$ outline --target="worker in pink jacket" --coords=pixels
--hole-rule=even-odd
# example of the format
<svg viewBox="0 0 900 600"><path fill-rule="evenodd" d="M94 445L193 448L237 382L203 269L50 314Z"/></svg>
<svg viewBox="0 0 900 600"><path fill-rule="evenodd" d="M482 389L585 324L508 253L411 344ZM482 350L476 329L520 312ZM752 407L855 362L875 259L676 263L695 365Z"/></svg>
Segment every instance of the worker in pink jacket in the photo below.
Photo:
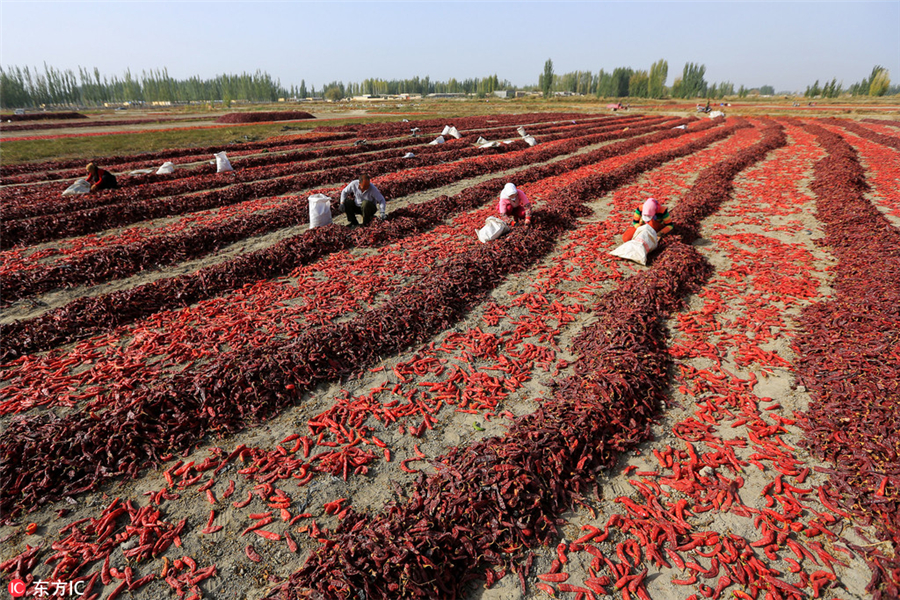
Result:
<svg viewBox="0 0 900 600"><path fill-rule="evenodd" d="M523 220L526 226L531 225L531 203L528 197L512 183L507 183L501 192L498 206L498 210L500 217L507 225L512 226L516 223Z"/></svg>

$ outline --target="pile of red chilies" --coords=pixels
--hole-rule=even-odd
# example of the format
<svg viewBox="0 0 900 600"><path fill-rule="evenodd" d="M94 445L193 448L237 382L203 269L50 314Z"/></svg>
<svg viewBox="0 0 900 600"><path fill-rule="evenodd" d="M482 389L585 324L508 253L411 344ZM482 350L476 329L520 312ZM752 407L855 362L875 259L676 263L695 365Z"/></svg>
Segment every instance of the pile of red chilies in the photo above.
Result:
<svg viewBox="0 0 900 600"><path fill-rule="evenodd" d="M802 423L811 452L836 465L829 469L831 492L845 511L875 526L880 538L890 544L892 552L879 551L877 545L854 549L867 556L875 575L867 588L876 597L896 598L900 592L900 479L900 421L897 410L900 397L900 275L900 232L866 199L867 183L855 151L842 137L809 123L805 128L814 134L830 155L817 163L812 188L816 195L817 216L825 225L825 242L839 262L835 268L834 299L809 308L802 315L803 334L797 339L799 381L809 389L814 399Z"/></svg>
<svg viewBox="0 0 900 600"><path fill-rule="evenodd" d="M892 148L896 150L900 150L900 138L888 135L878 133L869 128L859 124L854 121L846 119L831 119L826 121L838 124L848 130L864 138Z"/></svg>
<svg viewBox="0 0 900 600"><path fill-rule="evenodd" d="M230 113L222 116L216 119L216 123L248 123L313 119L315 118L311 113L300 111L269 111L267 112L248 112Z"/></svg>
<svg viewBox="0 0 900 600"><path fill-rule="evenodd" d="M93 128L104 127L127 126L140 124L174 122L184 122L185 118L171 117L152 118L151 119L113 120L106 121L102 120L93 120L88 122L82 121L78 121L63 123L32 123L8 125L3 125L3 132L18 131L81 128L89 127ZM192 121L212 120L212 117L197 117L189 119ZM82 115L80 117L87 118Z"/></svg>
<svg viewBox="0 0 900 600"><path fill-rule="evenodd" d="M82 119L89 118L81 113L71 112L40 113L12 114L0 115L0 120L18 122L41 120L59 120Z"/></svg>
<svg viewBox="0 0 900 600"><path fill-rule="evenodd" d="M895 121L884 119L863 119L864 122L873 124L878 125L882 125L900 128L900 121Z"/></svg>

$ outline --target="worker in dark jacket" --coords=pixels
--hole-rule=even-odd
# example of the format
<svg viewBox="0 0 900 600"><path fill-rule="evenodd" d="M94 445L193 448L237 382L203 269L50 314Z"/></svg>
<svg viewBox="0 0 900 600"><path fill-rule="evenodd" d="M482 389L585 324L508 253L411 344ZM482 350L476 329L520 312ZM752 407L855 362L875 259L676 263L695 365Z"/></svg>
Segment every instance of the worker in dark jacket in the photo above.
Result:
<svg viewBox="0 0 900 600"><path fill-rule="evenodd" d="M91 163L87 165L88 176L87 181L91 186L90 191L93 192L104 189L115 189L119 187L114 176L106 170L100 169L95 163Z"/></svg>

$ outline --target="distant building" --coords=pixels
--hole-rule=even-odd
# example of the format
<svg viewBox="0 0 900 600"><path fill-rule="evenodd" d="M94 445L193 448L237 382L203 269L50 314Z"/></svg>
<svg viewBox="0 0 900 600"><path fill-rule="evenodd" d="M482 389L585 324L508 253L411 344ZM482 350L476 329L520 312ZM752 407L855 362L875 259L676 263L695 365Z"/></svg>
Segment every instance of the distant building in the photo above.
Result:
<svg viewBox="0 0 900 600"><path fill-rule="evenodd" d="M427 95L430 98L464 98L468 95L464 93L432 93Z"/></svg>
<svg viewBox="0 0 900 600"><path fill-rule="evenodd" d="M497 90L493 92L493 95L499 98L505 98L503 99L513 98L517 97L517 92L514 90Z"/></svg>

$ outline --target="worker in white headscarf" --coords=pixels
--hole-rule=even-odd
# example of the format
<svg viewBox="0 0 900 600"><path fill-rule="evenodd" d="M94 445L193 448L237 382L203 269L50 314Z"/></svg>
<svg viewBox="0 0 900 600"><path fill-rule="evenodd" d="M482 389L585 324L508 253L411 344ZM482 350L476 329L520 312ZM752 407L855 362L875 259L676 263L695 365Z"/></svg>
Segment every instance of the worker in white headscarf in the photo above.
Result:
<svg viewBox="0 0 900 600"><path fill-rule="evenodd" d="M512 183L507 183L501 192L498 206L498 210L500 217L507 225L512 226L521 221L528 227L531 223L532 211L531 203L526 194Z"/></svg>

